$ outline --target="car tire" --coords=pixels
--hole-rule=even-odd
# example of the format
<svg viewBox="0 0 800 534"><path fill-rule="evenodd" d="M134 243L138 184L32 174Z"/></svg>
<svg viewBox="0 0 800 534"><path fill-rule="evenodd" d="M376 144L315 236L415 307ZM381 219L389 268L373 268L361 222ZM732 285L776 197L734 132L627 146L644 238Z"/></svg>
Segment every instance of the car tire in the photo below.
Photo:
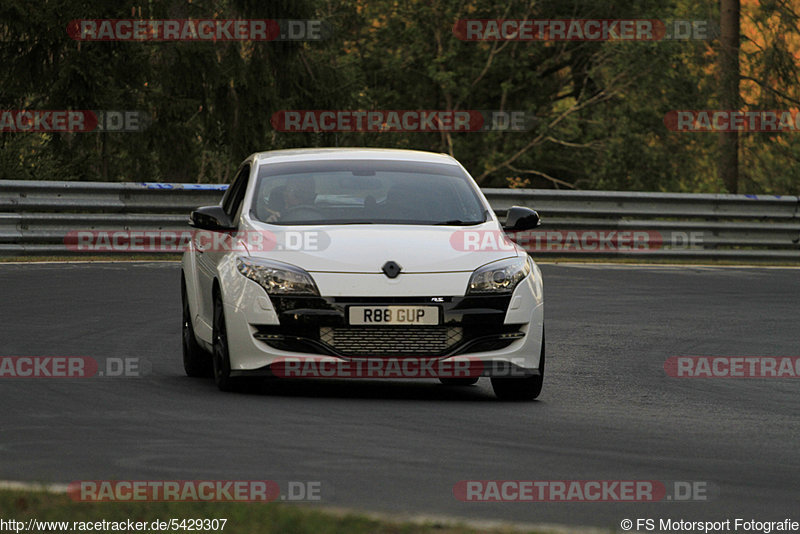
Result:
<svg viewBox="0 0 800 534"><path fill-rule="evenodd" d="M230 376L231 370L226 324L221 294L215 290L213 302L213 373L216 385L222 391L228 392L236 390L238 385L237 379Z"/></svg>
<svg viewBox="0 0 800 534"><path fill-rule="evenodd" d="M492 377L491 382L495 394L500 400L515 401L524 401L536 399L540 394L542 389L545 369L545 335L543 329L539 368L539 374L530 377L518 378Z"/></svg>
<svg viewBox="0 0 800 534"><path fill-rule="evenodd" d="M439 378L440 382L445 385L456 386L468 386L473 385L477 383L480 377L471 377L469 378Z"/></svg>
<svg viewBox="0 0 800 534"><path fill-rule="evenodd" d="M190 377L208 377L212 376L212 366L211 355L198 344L194 333L188 301L185 280L182 275L181 281L182 317L182 349L183 365L186 375Z"/></svg>

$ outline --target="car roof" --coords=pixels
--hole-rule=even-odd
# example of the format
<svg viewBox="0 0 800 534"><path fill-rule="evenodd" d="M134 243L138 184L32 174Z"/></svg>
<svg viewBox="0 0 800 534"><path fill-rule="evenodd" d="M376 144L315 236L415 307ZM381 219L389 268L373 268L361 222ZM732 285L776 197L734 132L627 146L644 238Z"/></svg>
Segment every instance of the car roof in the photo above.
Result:
<svg viewBox="0 0 800 534"><path fill-rule="evenodd" d="M369 148L301 148L299 149L287 149L261 152L253 155L255 163L284 163L297 161L322 160L383 160L434 163L458 165L458 161L446 154L413 150Z"/></svg>

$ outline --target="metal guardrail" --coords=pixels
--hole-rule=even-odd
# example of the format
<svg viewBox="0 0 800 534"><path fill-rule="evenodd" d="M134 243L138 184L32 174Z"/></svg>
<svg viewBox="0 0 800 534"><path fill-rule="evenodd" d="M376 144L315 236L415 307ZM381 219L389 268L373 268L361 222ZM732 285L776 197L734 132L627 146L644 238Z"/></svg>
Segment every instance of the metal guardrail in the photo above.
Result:
<svg viewBox="0 0 800 534"><path fill-rule="evenodd" d="M645 261L650 258L724 259L738 261L800 262L800 196L727 195L523 189L483 189L493 208L501 216L513 205L530 206L540 213L543 223L537 230L516 239L536 257L636 257ZM175 231L188 230L187 215L195 207L218 203L226 186L195 184L64 182L47 181L0 181L0 256L87 254L66 248L65 237L71 232L82 230L150 230Z"/></svg>

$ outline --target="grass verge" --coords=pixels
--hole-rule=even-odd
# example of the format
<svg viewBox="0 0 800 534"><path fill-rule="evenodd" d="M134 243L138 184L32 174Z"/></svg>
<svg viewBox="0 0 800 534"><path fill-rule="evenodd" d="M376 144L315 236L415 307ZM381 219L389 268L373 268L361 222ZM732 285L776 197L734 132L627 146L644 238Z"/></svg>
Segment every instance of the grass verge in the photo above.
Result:
<svg viewBox="0 0 800 534"><path fill-rule="evenodd" d="M352 512L337 512L315 509L308 505L292 505L276 503L136 502L89 503L72 501L66 494L43 491L0 489L0 518L26 522L34 517L37 521L69 522L68 532L80 532L73 526L73 522L94 522L104 520L110 522L146 522L148 527L143 533L158 532L149 527L154 520L164 521L188 519L227 519L223 533L228 534L399 534L475 534L480 533L501 534L522 532L514 527L484 528L476 529L460 524L448 524L432 521L397 521L372 518ZM138 532L117 529L115 532Z"/></svg>

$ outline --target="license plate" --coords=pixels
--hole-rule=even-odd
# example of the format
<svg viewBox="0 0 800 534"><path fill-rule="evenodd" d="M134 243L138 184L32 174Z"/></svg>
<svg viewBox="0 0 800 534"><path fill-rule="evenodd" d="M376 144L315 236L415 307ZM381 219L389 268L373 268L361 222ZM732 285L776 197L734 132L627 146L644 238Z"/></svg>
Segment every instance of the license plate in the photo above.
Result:
<svg viewBox="0 0 800 534"><path fill-rule="evenodd" d="M350 306L348 314L349 324L354 325L439 325L438 307L432 306L399 306Z"/></svg>

